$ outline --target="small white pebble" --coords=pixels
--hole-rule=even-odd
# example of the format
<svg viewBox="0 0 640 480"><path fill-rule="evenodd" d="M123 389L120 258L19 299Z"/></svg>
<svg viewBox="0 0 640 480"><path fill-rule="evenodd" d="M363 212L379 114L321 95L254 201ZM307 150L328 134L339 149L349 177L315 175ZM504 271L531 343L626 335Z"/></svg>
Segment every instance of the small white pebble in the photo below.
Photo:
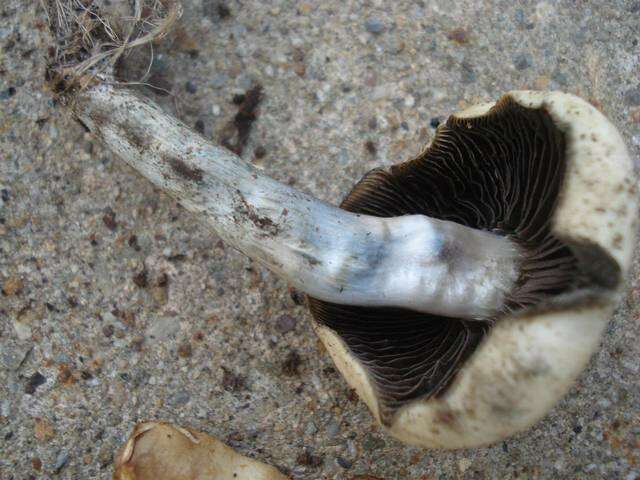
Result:
<svg viewBox="0 0 640 480"><path fill-rule="evenodd" d="M31 327L27 324L19 321L14 321L13 324L15 332L19 340L25 341L30 339L32 335Z"/></svg>
<svg viewBox="0 0 640 480"><path fill-rule="evenodd" d="M319 395L323 397L323 398L327 396L320 379L317 374L312 374L311 377L311 382L318 393Z"/></svg>
<svg viewBox="0 0 640 480"><path fill-rule="evenodd" d="M407 95L409 96L405 97L404 102L405 107L411 108L412 107L415 105L415 98L411 95Z"/></svg>
<svg viewBox="0 0 640 480"><path fill-rule="evenodd" d="M469 467L471 466L472 462L470 459L466 458L462 458L458 460L458 468L461 473L464 474Z"/></svg>
<svg viewBox="0 0 640 480"><path fill-rule="evenodd" d="M33 272L33 268L31 266L27 265L19 265L18 268L18 273L23 274L29 274Z"/></svg>
<svg viewBox="0 0 640 480"><path fill-rule="evenodd" d="M11 410L9 400L5 400L0 407L0 415L1 415L6 418L10 417Z"/></svg>
<svg viewBox="0 0 640 480"><path fill-rule="evenodd" d="M282 52L278 52L273 55L272 59L273 63L277 64L278 65L282 65L287 64L287 58Z"/></svg>

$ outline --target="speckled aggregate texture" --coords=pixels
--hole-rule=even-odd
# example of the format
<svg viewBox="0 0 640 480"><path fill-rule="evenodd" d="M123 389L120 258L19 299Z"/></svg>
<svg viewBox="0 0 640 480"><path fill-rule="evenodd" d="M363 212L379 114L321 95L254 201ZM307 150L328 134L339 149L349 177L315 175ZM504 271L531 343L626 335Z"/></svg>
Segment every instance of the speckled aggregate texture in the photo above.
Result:
<svg viewBox="0 0 640 480"><path fill-rule="evenodd" d="M489 448L444 453L405 446L382 433L365 407L346 386L312 332L308 310L281 281L220 242L171 200L114 157L55 106L43 82L50 41L40 3L6 0L0 6L0 418L0 478L110 478L113 456L139 419L161 419L210 433L243 454L274 465L294 478L358 479L607 478L635 479L640 473L640 342L637 322L640 298L637 264L630 278L630 288L604 335L602 347L566 398L542 421L526 432ZM437 121L469 104L494 100L509 89L563 89L591 101L620 129L636 162L640 153L640 1L452 2L448 1L286 2L196 0L184 3L185 13L174 32L155 47L150 82L173 93L138 87L173 114L217 142L238 109L231 99L259 82L265 92L243 156L276 178L336 204L367 170L403 161L419 152L432 138Z"/></svg>

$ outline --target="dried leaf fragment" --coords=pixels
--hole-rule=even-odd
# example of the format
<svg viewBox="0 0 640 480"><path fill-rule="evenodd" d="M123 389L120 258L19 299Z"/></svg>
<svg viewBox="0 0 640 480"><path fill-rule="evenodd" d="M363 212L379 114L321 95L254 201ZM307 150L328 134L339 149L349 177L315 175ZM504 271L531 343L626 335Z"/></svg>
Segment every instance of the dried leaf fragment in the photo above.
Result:
<svg viewBox="0 0 640 480"><path fill-rule="evenodd" d="M144 422L136 425L131 435L117 456L115 462L114 480L224 480L285 480L288 479L275 468L239 454L216 439L204 433L163 422Z"/></svg>

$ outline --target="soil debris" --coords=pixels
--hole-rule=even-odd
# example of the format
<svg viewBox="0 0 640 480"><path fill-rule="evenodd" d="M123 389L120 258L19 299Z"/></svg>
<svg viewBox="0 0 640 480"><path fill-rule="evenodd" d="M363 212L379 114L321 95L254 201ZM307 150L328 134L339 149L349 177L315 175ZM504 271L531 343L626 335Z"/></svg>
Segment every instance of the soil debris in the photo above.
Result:
<svg viewBox="0 0 640 480"><path fill-rule="evenodd" d="M135 274L132 278L133 283L138 287L141 288L146 288L148 284L148 277L147 272L144 268L143 270Z"/></svg>
<svg viewBox="0 0 640 480"><path fill-rule="evenodd" d="M290 351L282 364L282 373L287 376L291 377L295 376L299 374L299 369L302 363L302 359L300 355L295 351Z"/></svg>
<svg viewBox="0 0 640 480"><path fill-rule="evenodd" d="M236 392L245 389L245 378L232 372L226 368L222 367L223 372L222 385L225 390L230 391L234 391Z"/></svg>
<svg viewBox="0 0 640 480"><path fill-rule="evenodd" d="M33 395L38 387L46 383L46 379L40 372L36 371L28 380L24 390L25 394Z"/></svg>
<svg viewBox="0 0 640 480"><path fill-rule="evenodd" d="M466 29L462 28L457 28L452 30L447 34L447 38L457 44L462 45L469 43L469 33Z"/></svg>
<svg viewBox="0 0 640 480"><path fill-rule="evenodd" d="M314 455L306 448L296 457L296 464L300 465L313 468L317 468L323 464L323 460L322 457Z"/></svg>
<svg viewBox="0 0 640 480"><path fill-rule="evenodd" d="M117 229L116 215L113 211L109 210L108 212L103 215L102 220L104 224L109 230L114 231Z"/></svg>
<svg viewBox="0 0 640 480"><path fill-rule="evenodd" d="M248 141L253 125L257 118L257 109L263 97L263 88L259 83L244 93L233 97L232 102L238 106L238 111L233 120L227 123L223 128L220 135L220 143L227 148L238 155L241 155Z"/></svg>

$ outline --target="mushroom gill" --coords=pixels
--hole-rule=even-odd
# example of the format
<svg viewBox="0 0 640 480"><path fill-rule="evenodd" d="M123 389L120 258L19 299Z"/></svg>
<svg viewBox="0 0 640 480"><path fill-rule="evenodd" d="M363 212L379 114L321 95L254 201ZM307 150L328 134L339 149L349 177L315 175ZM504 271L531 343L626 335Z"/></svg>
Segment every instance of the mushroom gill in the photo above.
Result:
<svg viewBox="0 0 640 480"><path fill-rule="evenodd" d="M553 298L592 286L603 286L595 273L582 265L580 250L556 237L552 231L552 221L567 166L565 134L558 128L545 108L525 108L507 96L500 100L487 114L474 118L451 117L438 131L433 143L419 156L387 171L379 169L370 172L353 188L340 207L352 212L382 217L420 214L508 236L521 248L520 278L498 315L478 321L469 321L395 308L377 308L339 305L310 298L310 309L316 322L335 331L369 374L377 394L382 423L388 425L399 408L412 401L442 395L465 363L501 316L529 308L541 307Z"/></svg>

